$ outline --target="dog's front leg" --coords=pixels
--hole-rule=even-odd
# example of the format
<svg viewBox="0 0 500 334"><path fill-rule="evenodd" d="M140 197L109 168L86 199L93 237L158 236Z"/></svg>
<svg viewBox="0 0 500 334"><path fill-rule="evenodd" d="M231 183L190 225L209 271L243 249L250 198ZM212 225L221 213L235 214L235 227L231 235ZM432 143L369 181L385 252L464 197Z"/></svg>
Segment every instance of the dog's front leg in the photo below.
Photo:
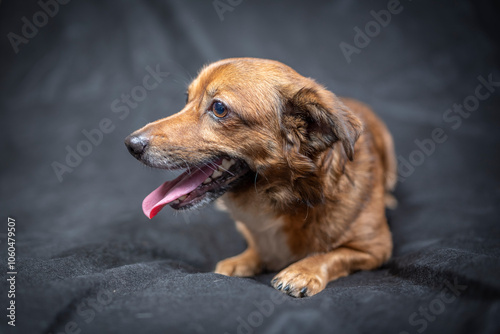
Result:
<svg viewBox="0 0 500 334"><path fill-rule="evenodd" d="M248 247L245 251L238 255L218 262L214 272L222 275L244 277L253 276L261 272L262 268L261 260L256 248L254 238L242 222L236 222L236 227L242 234L246 240Z"/></svg>
<svg viewBox="0 0 500 334"><path fill-rule="evenodd" d="M302 297L315 295L326 287L327 283L340 277L345 276L354 271L361 270L368 270L376 268L385 260L377 258L366 252L345 247L340 247L332 251L320 254L316 254L303 259L289 266L280 272L271 282L273 287L295 297Z"/></svg>

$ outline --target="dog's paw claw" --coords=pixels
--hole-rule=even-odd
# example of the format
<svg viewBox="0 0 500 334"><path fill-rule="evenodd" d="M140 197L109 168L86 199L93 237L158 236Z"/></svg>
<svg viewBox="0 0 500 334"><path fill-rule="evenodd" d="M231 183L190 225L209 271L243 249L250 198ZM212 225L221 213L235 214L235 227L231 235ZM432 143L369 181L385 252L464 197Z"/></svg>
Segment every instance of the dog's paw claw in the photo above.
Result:
<svg viewBox="0 0 500 334"><path fill-rule="evenodd" d="M308 297L316 294L325 288L326 284L319 276L311 273L299 271L287 268L278 274L271 282L272 286L276 289L296 298Z"/></svg>

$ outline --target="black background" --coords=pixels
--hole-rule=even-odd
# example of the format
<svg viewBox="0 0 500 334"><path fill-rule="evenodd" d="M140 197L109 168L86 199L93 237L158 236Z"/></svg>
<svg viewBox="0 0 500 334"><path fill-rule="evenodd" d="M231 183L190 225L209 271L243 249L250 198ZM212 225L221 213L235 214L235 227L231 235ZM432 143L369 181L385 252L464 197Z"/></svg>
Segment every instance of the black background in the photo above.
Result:
<svg viewBox="0 0 500 334"><path fill-rule="evenodd" d="M59 7L59 12L15 53L7 33L21 34L24 16L32 23L34 14L42 9L33 1L3 1L0 7L1 191L0 258L7 263L7 217L15 217L17 258L16 328L7 325L6 266L1 265L0 328L3 333L225 333L401 333L494 333L500 331L499 162L499 87L455 129L442 118L448 109L474 94L480 76L500 82L498 1L401 1L402 10L348 63L338 45L342 42L354 44L355 27L364 28L373 18L369 11L386 9L388 1L274 2L245 0L219 17L211 1L131 1L75 0ZM307 299L284 298L277 304L270 299L282 295L269 285L273 272L253 278L230 278L210 273L216 262L246 248L228 216L210 206L194 213L176 213L168 208L150 222L141 211L142 198L173 174L144 167L129 155L123 143L125 136L149 122L172 114L183 108L185 87L204 64L223 58L238 56L278 59L323 84L338 95L354 97L371 105L386 123L394 137L398 156L408 160L418 148L414 141L429 139L433 130L440 127L448 137L397 186L398 209L388 212L395 246L393 259L380 270L355 274L330 283L324 292ZM115 127L60 183L52 167L54 160L64 164L68 145L74 149L85 138L81 131L95 129L103 118L109 118ZM112 102L141 84L149 65L170 74L122 120L111 109ZM463 285L458 296L452 293L447 283ZM451 302L441 302L443 288ZM427 319L418 312L434 309Z"/></svg>

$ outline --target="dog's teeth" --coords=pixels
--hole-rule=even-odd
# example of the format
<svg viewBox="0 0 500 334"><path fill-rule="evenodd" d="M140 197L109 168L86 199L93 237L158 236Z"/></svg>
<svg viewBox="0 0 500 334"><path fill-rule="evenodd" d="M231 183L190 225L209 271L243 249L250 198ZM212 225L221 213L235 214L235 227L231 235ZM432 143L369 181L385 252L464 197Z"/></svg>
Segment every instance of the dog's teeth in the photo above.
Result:
<svg viewBox="0 0 500 334"><path fill-rule="evenodd" d="M231 165L231 164L230 160L224 159L222 161L222 167L226 169L228 169Z"/></svg>
<svg viewBox="0 0 500 334"><path fill-rule="evenodd" d="M180 202L180 200L178 199L172 202L174 204L179 204Z"/></svg>
<svg viewBox="0 0 500 334"><path fill-rule="evenodd" d="M181 196L179 199L178 197L178 201L182 201L186 199L187 197L187 195L185 195Z"/></svg>
<svg viewBox="0 0 500 334"><path fill-rule="evenodd" d="M211 177L214 179L220 177L222 174L222 172L218 170L214 171Z"/></svg>
<svg viewBox="0 0 500 334"><path fill-rule="evenodd" d="M211 182L212 180L209 176L203 183L203 184L207 184Z"/></svg>
<svg viewBox="0 0 500 334"><path fill-rule="evenodd" d="M222 164L221 164L223 168L227 170L228 169L235 163L235 160L231 159L230 160L226 159L223 159Z"/></svg>

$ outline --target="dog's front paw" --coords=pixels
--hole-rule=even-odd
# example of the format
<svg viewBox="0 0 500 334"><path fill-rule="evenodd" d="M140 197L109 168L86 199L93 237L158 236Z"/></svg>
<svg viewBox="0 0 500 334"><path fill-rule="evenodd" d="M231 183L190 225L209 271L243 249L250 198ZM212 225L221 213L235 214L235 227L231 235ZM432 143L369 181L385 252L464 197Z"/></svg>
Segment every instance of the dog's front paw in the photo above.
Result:
<svg viewBox="0 0 500 334"><path fill-rule="evenodd" d="M281 271L271 282L272 286L276 289L281 291L291 296L299 298L311 296L316 294L324 289L327 283L327 280L316 273L305 268L299 265L292 265Z"/></svg>
<svg viewBox="0 0 500 334"><path fill-rule="evenodd" d="M244 277L253 276L259 273L261 270L260 262L257 256L251 252L245 252L241 254L221 261L217 263L216 267L214 272L220 274L228 276L233 276Z"/></svg>

